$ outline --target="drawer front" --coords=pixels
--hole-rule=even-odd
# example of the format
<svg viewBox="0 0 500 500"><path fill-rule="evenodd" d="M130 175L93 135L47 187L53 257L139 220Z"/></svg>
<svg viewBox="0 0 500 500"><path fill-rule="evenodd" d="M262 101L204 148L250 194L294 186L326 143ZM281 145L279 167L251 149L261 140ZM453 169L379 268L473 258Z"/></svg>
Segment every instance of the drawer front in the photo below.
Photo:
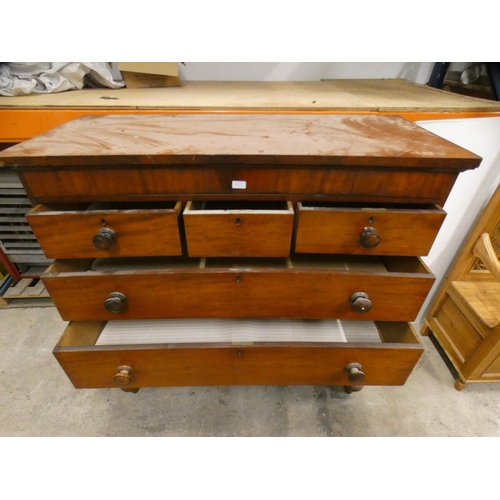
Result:
<svg viewBox="0 0 500 500"><path fill-rule="evenodd" d="M170 195L179 200L207 199L207 195L223 195L245 199L249 196L286 200L309 197L327 196L339 201L356 202L378 202L382 200L396 203L434 203L443 206L457 177L457 172L436 172L414 168L403 170L351 166L301 167L296 165L277 167L273 165L247 166L234 166L223 162L223 167L193 167L186 165L179 168L152 166L137 168L108 168L88 167L67 169L24 171L22 177L36 203L47 203L72 201L130 201L161 200Z"/></svg>
<svg viewBox="0 0 500 500"><path fill-rule="evenodd" d="M352 344L348 343L269 344L265 343L241 346L226 344L171 344L104 346L93 345L103 326L99 323L70 323L58 346L54 350L54 355L76 388L107 388L118 387L129 389L143 387L216 385L403 385L424 350L408 324L395 323L378 325L383 343ZM364 375L363 380L350 381L348 365L356 362Z"/></svg>
<svg viewBox="0 0 500 500"><path fill-rule="evenodd" d="M169 256L182 254L178 220L182 203L170 203L171 208L142 209L93 209L78 211L56 211L40 204L27 214L27 218L46 256L53 259L146 256Z"/></svg>
<svg viewBox="0 0 500 500"><path fill-rule="evenodd" d="M285 257L290 254L294 217L293 205L289 202L187 202L183 215L186 237L188 255L194 257Z"/></svg>
<svg viewBox="0 0 500 500"><path fill-rule="evenodd" d="M134 269L101 272L97 271L87 272L87 267L78 268L58 262L41 278L63 319L80 321L91 320L172 318L273 318L327 318L393 321L413 321L433 283L434 277L417 258L402 258L402 262L388 262L390 270L352 265L349 269L328 267L329 261L321 266L284 259L281 267L242 266L230 268L216 265L202 269L195 267L166 267L141 271Z"/></svg>
<svg viewBox="0 0 500 500"><path fill-rule="evenodd" d="M298 221L295 251L301 253L319 253L421 256L427 255L444 220L446 213L438 207L408 209L356 208L347 208L298 202Z"/></svg>

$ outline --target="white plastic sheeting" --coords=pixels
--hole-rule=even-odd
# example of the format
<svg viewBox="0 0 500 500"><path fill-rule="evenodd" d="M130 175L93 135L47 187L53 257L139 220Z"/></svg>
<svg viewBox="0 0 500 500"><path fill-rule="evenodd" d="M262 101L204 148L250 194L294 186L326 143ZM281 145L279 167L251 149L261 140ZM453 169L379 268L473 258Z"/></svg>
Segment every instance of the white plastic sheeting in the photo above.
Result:
<svg viewBox="0 0 500 500"><path fill-rule="evenodd" d="M54 93L70 90L81 89L85 86L98 87L105 87L114 89L124 87L124 80L116 80L113 75L109 64L104 62L44 62L40 63L28 62L12 62L10 63L0 63L0 96L17 96L35 93Z"/></svg>

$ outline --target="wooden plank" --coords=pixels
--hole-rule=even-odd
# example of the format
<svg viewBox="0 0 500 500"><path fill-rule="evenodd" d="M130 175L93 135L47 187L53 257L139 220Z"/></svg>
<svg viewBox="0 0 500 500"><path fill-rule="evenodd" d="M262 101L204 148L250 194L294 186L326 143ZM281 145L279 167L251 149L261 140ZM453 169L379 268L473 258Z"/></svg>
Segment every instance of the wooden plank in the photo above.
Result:
<svg viewBox="0 0 500 500"><path fill-rule="evenodd" d="M40 280L36 285L32 287L28 287L25 291L27 296L30 297L36 297L41 296L43 295L47 297L49 296L42 281Z"/></svg>
<svg viewBox="0 0 500 500"><path fill-rule="evenodd" d="M42 108L67 108L72 109L86 107L98 108L153 109L165 108L170 109L268 109L278 110L303 109L309 110L330 108L345 109L359 109L366 110L373 109L373 106L342 90L333 88L330 82L226 82L184 82L183 87L169 88L135 89L125 88L116 90L106 89L92 89L56 94L45 94L16 97L15 108ZM0 107L7 109L12 108L13 100L5 97L0 97Z"/></svg>
<svg viewBox="0 0 500 500"><path fill-rule="evenodd" d="M455 281L451 283L450 292L458 293L472 310L477 317L488 328L494 328L500 324L500 283L494 282L463 282Z"/></svg>
<svg viewBox="0 0 500 500"><path fill-rule="evenodd" d="M500 103L448 93L402 79L376 79L358 80L349 79L306 82L223 82L187 81L177 88L127 89L91 89L53 94L46 94L19 96L14 100L8 97L0 97L0 109L27 108L77 109L81 108L114 109L254 109L279 110L316 110L327 109L368 111L382 109L402 109L454 111L500 110Z"/></svg>
<svg viewBox="0 0 500 500"><path fill-rule="evenodd" d="M5 300L0 296L0 309L4 308L20 308L45 307L54 307L54 303L51 299L46 297L38 298L24 298L20 299L14 298Z"/></svg>
<svg viewBox="0 0 500 500"><path fill-rule="evenodd" d="M420 110L446 112L461 110L471 111L480 109L484 110L499 111L500 103L493 101L465 96L443 91L424 85L418 84L402 79L387 79L381 80L367 79L365 80L336 80L330 81L335 88L357 96L360 101L367 105L371 104L376 106L377 110L381 112L391 111L412 110L416 111Z"/></svg>
<svg viewBox="0 0 500 500"><path fill-rule="evenodd" d="M31 284L32 280L30 279L21 279L15 286L11 287L5 292L4 297L5 298L20 297L26 288Z"/></svg>

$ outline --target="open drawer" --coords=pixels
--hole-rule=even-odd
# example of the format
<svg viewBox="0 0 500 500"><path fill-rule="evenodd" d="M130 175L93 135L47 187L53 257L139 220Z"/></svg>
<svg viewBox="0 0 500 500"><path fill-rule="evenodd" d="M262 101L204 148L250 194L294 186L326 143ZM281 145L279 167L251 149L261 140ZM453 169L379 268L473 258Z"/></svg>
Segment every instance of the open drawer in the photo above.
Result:
<svg viewBox="0 0 500 500"><path fill-rule="evenodd" d="M281 201L206 201L202 202L190 201L186 204L183 214L185 229L188 255L192 257L285 257L290 255L292 234L294 221L294 210L291 202Z"/></svg>
<svg viewBox="0 0 500 500"><path fill-rule="evenodd" d="M107 388L120 387L130 391L141 387L231 385L403 385L423 352L418 335L408 323L373 323L377 338L357 341L355 335L343 341L294 340L290 341L254 341L240 342L214 341L209 322L193 325L199 334L190 334L187 341L181 342L175 336L179 329L177 321L173 328L168 319L164 325L165 338L146 336L138 323L151 323L132 321L129 327L136 334L119 336L116 342L109 333L106 340L100 339L106 335L106 322L70 322L53 353L76 388ZM279 324L264 321L262 327L255 325L254 330L271 330ZM126 327L128 322L116 322ZM233 322L235 329L239 328L238 322Z"/></svg>
<svg viewBox="0 0 500 500"><path fill-rule="evenodd" d="M95 203L79 210L72 209L64 210L57 206L36 205L26 216L46 256L51 259L113 257L154 256L169 256L182 254L180 234L178 221L181 209L181 202L162 202L158 203L123 204Z"/></svg>
<svg viewBox="0 0 500 500"><path fill-rule="evenodd" d="M296 256L286 259L194 259L176 258L154 259L98 259L94 261L56 261L41 278L63 319L72 321L126 319L193 318L302 318L319 319L333 318L358 320L413 321L417 314L434 281L434 276L419 258L409 257L326 256Z"/></svg>
<svg viewBox="0 0 500 500"><path fill-rule="evenodd" d="M420 256L427 255L445 218L446 214L442 209L434 205L420 206L397 205L382 207L340 206L334 203L300 202L296 205L298 218L295 252L304 253L321 253Z"/></svg>

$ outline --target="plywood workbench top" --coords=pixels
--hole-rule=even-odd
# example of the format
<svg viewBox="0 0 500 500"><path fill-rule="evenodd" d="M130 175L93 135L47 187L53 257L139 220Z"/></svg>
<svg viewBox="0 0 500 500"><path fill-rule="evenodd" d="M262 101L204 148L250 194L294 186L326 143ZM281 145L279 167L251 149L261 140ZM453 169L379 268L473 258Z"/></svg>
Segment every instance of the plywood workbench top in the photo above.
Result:
<svg viewBox="0 0 500 500"><path fill-rule="evenodd" d="M186 82L180 87L141 89L88 89L51 94L42 94L14 97L0 97L0 142L20 142L74 119L87 114L98 115L128 113L132 111L137 114L160 113L180 114L185 113L307 113L330 114L343 112L397 114L414 121L427 119L467 117L500 114L500 103L450 93L401 79L366 80L340 80L293 82Z"/></svg>
<svg viewBox="0 0 500 500"><path fill-rule="evenodd" d="M186 82L180 87L145 89L86 89L79 91L71 91L55 94L43 94L14 97L0 97L0 109L23 108L85 108L89 107L115 109L236 109L327 110L392 111L409 109L427 111L500 111L500 103L449 93L401 79L367 80L340 80L296 82L216 82L210 81Z"/></svg>

